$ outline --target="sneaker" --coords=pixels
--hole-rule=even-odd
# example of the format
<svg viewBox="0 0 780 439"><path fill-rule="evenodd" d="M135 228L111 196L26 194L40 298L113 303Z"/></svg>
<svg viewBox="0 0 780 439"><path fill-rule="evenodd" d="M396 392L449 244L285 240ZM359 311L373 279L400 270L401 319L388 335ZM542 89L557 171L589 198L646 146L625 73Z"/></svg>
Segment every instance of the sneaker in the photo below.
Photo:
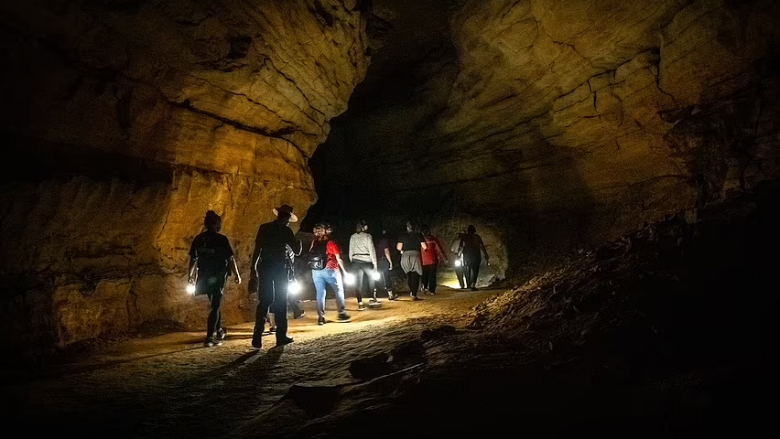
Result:
<svg viewBox="0 0 780 439"><path fill-rule="evenodd" d="M364 304L361 302L359 303L358 304L358 311L364 311L366 309Z"/></svg>
<svg viewBox="0 0 780 439"><path fill-rule="evenodd" d="M217 339L215 339L213 343L214 343L215 346L222 346L223 342L221 340Z"/></svg>
<svg viewBox="0 0 780 439"><path fill-rule="evenodd" d="M307 311L303 310L299 313L301 314L294 315L294 319L298 319L304 317Z"/></svg>
<svg viewBox="0 0 780 439"><path fill-rule="evenodd" d="M388 291L388 300L392 301L396 300L397 296L392 291Z"/></svg>
<svg viewBox="0 0 780 439"><path fill-rule="evenodd" d="M319 317L318 320L318 325L324 325L325 323L325 318L323 317Z"/></svg>
<svg viewBox="0 0 780 439"><path fill-rule="evenodd" d="M343 321L349 320L350 318L350 316L346 313L340 313L338 316L338 320Z"/></svg>
<svg viewBox="0 0 780 439"><path fill-rule="evenodd" d="M217 331L216 340L221 341L226 339L227 331L226 329L222 328L221 328Z"/></svg>
<svg viewBox="0 0 780 439"><path fill-rule="evenodd" d="M216 344L215 343L214 339L208 337L204 343L204 347L212 347Z"/></svg>
<svg viewBox="0 0 780 439"><path fill-rule="evenodd" d="M275 333L276 331L276 327L274 326L271 327L270 326L268 332L271 333Z"/></svg>
<svg viewBox="0 0 780 439"><path fill-rule="evenodd" d="M410 300L415 301L421 301L422 299L417 296L412 296L412 299Z"/></svg>

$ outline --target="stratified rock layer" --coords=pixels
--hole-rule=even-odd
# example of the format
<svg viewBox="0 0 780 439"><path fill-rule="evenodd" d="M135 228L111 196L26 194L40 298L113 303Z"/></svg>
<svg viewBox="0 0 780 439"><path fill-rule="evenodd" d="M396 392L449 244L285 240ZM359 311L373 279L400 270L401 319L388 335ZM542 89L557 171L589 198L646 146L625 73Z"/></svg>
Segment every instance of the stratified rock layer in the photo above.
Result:
<svg viewBox="0 0 780 439"><path fill-rule="evenodd" d="M378 202L377 209L414 206L421 218L451 235L453 228L475 220L478 230L488 225L514 235L508 252L515 265L531 250L552 248L607 239L670 213L694 210L753 187L757 181L776 178L780 169L778 150L779 54L777 49L779 6L773 1L575 1L470 1L454 14L451 34L457 51L449 58L445 49L422 55L415 74L429 79L416 82L409 101L388 100L360 113L348 112L338 123L322 154L346 148L356 168L339 178L359 182ZM333 167L323 166L323 175L336 172Z"/></svg>
<svg viewBox="0 0 780 439"><path fill-rule="evenodd" d="M366 72L365 24L359 0L238 1L204 2L178 0L135 2L87 2L43 1L3 3L0 42L6 63L0 75L5 88L0 123L7 159L0 194L2 209L2 334L21 344L66 345L95 337L123 332L163 320L199 330L205 326L207 303L184 294L189 244L201 230L204 213L211 208L224 217L223 231L231 240L245 276L257 226L273 218L272 208L286 202L302 215L316 199L307 160L327 136L330 119L344 111L351 92ZM223 313L227 323L248 320L252 306L244 286L229 287Z"/></svg>

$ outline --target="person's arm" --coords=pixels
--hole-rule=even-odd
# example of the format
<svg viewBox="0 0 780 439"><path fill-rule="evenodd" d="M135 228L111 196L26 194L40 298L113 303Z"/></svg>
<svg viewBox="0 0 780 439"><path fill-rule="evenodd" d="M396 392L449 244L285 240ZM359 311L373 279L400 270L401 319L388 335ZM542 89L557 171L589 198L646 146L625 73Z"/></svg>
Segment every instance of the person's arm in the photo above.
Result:
<svg viewBox="0 0 780 439"><path fill-rule="evenodd" d="M302 251L302 242L296 238L292 230L288 226L287 230L287 234L288 234L286 243L290 248L293 252L295 256L299 256Z"/></svg>
<svg viewBox="0 0 780 439"><path fill-rule="evenodd" d="M344 275L348 274L347 273L347 269L346 269L343 261L340 254L335 254L335 257L337 261L339 266L343 272Z"/></svg>
<svg viewBox="0 0 780 439"><path fill-rule="evenodd" d="M442 247L440 242L436 237L434 240L436 247L436 249L441 259L445 260L445 264L449 264L449 259Z"/></svg>
<svg viewBox="0 0 780 439"><path fill-rule="evenodd" d="M262 225L258 230L255 241L255 246L250 262L250 280L249 284L250 294L255 292L257 284L258 280L258 275L257 268L261 253L263 243L262 242L262 230L263 232Z"/></svg>
<svg viewBox="0 0 780 439"><path fill-rule="evenodd" d="M197 264L197 258L193 258L191 257L189 262L188 271L188 283L193 284L195 283L195 275Z"/></svg>
<svg viewBox="0 0 780 439"><path fill-rule="evenodd" d="M236 284L241 284L241 277L238 268L237 263L234 252L230 243L226 236L224 242L226 248L228 259L228 263L229 269L232 275L235 276L234 280Z"/></svg>
<svg viewBox="0 0 780 439"><path fill-rule="evenodd" d="M479 242L480 248L484 256L486 263L489 263L489 256L486 250L486 248L482 239L480 235L479 240Z"/></svg>
<svg viewBox="0 0 780 439"><path fill-rule="evenodd" d="M348 254L348 258L352 263L353 259L353 255L352 257L355 247L356 235L354 234L350 237Z"/></svg>
<svg viewBox="0 0 780 439"><path fill-rule="evenodd" d="M340 253L340 249L336 243L332 241L327 243L326 252L330 251L335 257L339 266L345 275L347 274L347 270L344 263Z"/></svg>
<svg viewBox="0 0 780 439"><path fill-rule="evenodd" d="M396 246L397 250L402 254L403 252L403 244L402 242L398 242Z"/></svg>
<svg viewBox="0 0 780 439"><path fill-rule="evenodd" d="M230 266L232 273L235 277L235 282L236 284L240 284L242 280L239 271L236 260L234 256L230 258Z"/></svg>
<svg viewBox="0 0 780 439"><path fill-rule="evenodd" d="M367 244L369 247L369 253L373 264L373 268L375 271L379 269L378 264L375 246L374 245L373 240L369 235L366 240Z"/></svg>
<svg viewBox="0 0 780 439"><path fill-rule="evenodd" d="M187 274L188 276L188 283L194 284L196 280L195 278L198 256L194 240L191 245L190 252L190 257Z"/></svg>
<svg viewBox="0 0 780 439"><path fill-rule="evenodd" d="M425 240L422 236L420 236L421 240L420 245L422 250L427 250L428 248L428 246Z"/></svg>
<svg viewBox="0 0 780 439"><path fill-rule="evenodd" d="M393 268L393 264L390 252L389 247L385 247L384 249L384 253L386 258L388 261L389 265L389 269L392 270Z"/></svg>

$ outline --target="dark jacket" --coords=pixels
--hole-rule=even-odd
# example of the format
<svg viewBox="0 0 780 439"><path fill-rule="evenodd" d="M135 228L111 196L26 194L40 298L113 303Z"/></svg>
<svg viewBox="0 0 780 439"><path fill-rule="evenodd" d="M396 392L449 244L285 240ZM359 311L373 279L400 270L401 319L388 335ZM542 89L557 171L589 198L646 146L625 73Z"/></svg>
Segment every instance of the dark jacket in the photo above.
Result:
<svg viewBox="0 0 780 439"><path fill-rule="evenodd" d="M302 249L302 245L300 241L296 239L293 232L285 223L275 219L274 221L261 225L258 231L255 242L255 247L252 258L253 275L258 264L258 260L269 261L286 261L288 258L288 246L296 256L301 254Z"/></svg>

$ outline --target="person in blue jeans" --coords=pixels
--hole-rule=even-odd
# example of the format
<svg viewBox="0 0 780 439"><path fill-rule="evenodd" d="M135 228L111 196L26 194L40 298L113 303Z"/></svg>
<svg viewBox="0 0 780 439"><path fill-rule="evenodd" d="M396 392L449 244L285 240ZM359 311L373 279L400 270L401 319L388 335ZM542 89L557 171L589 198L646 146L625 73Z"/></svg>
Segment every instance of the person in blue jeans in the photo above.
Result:
<svg viewBox="0 0 780 439"><path fill-rule="evenodd" d="M344 321L350 318L346 311L342 271L345 275L347 272L340 254L339 246L329 238L332 230L328 223L318 223L314 228L314 237L309 252L309 266L312 270L312 277L316 292L318 320L319 325L325 324L325 308L326 286L330 285L335 291L338 311L338 320Z"/></svg>

